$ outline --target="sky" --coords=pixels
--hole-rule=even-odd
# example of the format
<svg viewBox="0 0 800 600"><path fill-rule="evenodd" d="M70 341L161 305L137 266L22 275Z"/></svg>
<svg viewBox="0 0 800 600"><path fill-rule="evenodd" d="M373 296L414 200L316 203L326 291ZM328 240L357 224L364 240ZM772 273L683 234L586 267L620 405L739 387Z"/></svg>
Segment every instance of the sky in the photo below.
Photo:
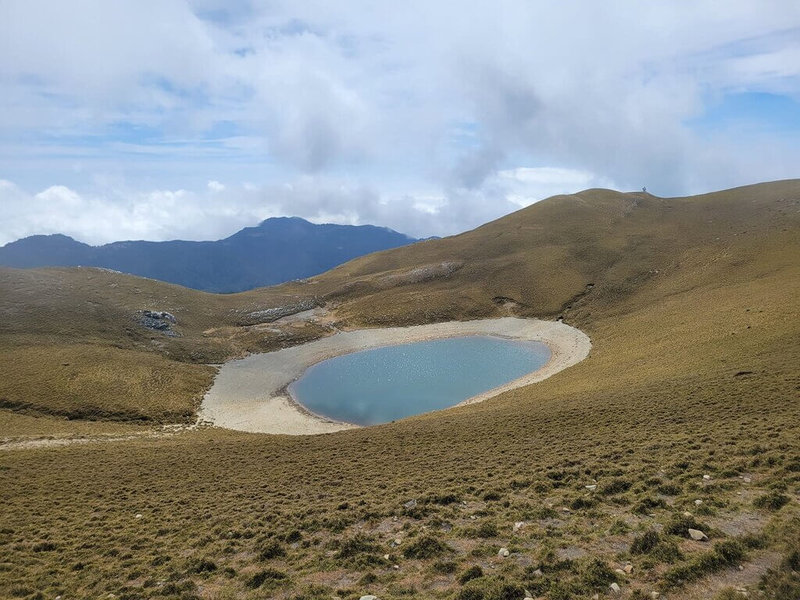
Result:
<svg viewBox="0 0 800 600"><path fill-rule="evenodd" d="M361 1L297 0L0 0L0 245L31 234L64 233L93 245L123 239L219 239L271 216L300 216L315 222L383 225L417 237L459 233L550 196L595 187L649 191L659 196L687 195L764 181L800 177L800 3L795 0L702 0L683 2L624 0Z"/></svg>

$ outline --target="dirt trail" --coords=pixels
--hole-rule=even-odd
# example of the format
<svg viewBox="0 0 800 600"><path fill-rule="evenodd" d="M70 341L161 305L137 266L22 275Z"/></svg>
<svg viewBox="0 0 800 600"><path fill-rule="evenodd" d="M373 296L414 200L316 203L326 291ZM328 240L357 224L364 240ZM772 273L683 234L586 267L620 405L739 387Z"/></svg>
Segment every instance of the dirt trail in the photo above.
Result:
<svg viewBox="0 0 800 600"><path fill-rule="evenodd" d="M76 436L23 436L11 438L0 439L0 451L6 451L50 448L95 443L121 442L123 441L157 439L174 436L184 432L196 429L199 425L174 424L176 425L164 425L160 429L143 431L139 433L82 435Z"/></svg>

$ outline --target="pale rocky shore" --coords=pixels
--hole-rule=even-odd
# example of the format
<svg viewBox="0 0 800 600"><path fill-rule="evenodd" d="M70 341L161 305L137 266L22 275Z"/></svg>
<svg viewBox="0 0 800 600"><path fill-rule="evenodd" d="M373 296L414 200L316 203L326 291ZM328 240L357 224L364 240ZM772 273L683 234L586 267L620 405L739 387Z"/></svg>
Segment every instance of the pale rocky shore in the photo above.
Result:
<svg viewBox="0 0 800 600"><path fill-rule="evenodd" d="M231 361L222 366L211 388L205 396L199 413L200 419L221 427L243 431L279 434L302 435L328 433L356 427L355 425L329 420L309 412L292 399L285 388L310 366L331 357L367 349L432 339L471 335L490 335L524 341L537 341L546 344L552 353L550 359L541 369L467 400L462 405L481 401L506 391L540 381L583 360L592 348L589 337L579 330L559 322L505 317L501 318L461 322L457 321L418 326L347 331L302 345Z"/></svg>

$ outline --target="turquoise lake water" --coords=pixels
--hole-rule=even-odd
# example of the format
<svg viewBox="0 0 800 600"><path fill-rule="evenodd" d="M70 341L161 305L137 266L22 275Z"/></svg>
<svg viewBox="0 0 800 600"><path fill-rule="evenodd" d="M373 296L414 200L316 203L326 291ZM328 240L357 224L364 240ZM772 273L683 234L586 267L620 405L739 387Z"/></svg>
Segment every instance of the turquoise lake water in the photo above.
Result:
<svg viewBox="0 0 800 600"><path fill-rule="evenodd" d="M467 336L382 347L340 356L313 365L290 388L295 398L303 405L316 414L337 420L362 425L371 425L388 422L413 415L449 407L541 368L550 359L550 349L542 343L517 341L488 336Z"/></svg>

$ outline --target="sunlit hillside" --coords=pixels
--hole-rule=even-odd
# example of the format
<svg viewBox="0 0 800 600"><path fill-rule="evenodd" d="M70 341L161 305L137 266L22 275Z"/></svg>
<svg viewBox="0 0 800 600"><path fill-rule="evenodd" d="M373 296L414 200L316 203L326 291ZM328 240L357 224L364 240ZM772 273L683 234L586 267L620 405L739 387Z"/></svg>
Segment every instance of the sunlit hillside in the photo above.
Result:
<svg viewBox="0 0 800 600"><path fill-rule="evenodd" d="M737 598L737 587L766 598L796 599L800 582L800 180L754 185L685 199L596 189L546 200L466 233L362 257L309 280L222 297L97 269L0 270L0 496L0 597L233 598L445 598L474 599L573 598ZM547 380L477 404L374 427L309 438L247 434L212 428L188 428L220 361L300 343L343 329L482 318L502 315L561 319L589 334L593 345L589 358ZM176 318L167 330L147 327L143 311L167 311ZM286 313L306 314L316 306L314 318L273 318Z"/></svg>

